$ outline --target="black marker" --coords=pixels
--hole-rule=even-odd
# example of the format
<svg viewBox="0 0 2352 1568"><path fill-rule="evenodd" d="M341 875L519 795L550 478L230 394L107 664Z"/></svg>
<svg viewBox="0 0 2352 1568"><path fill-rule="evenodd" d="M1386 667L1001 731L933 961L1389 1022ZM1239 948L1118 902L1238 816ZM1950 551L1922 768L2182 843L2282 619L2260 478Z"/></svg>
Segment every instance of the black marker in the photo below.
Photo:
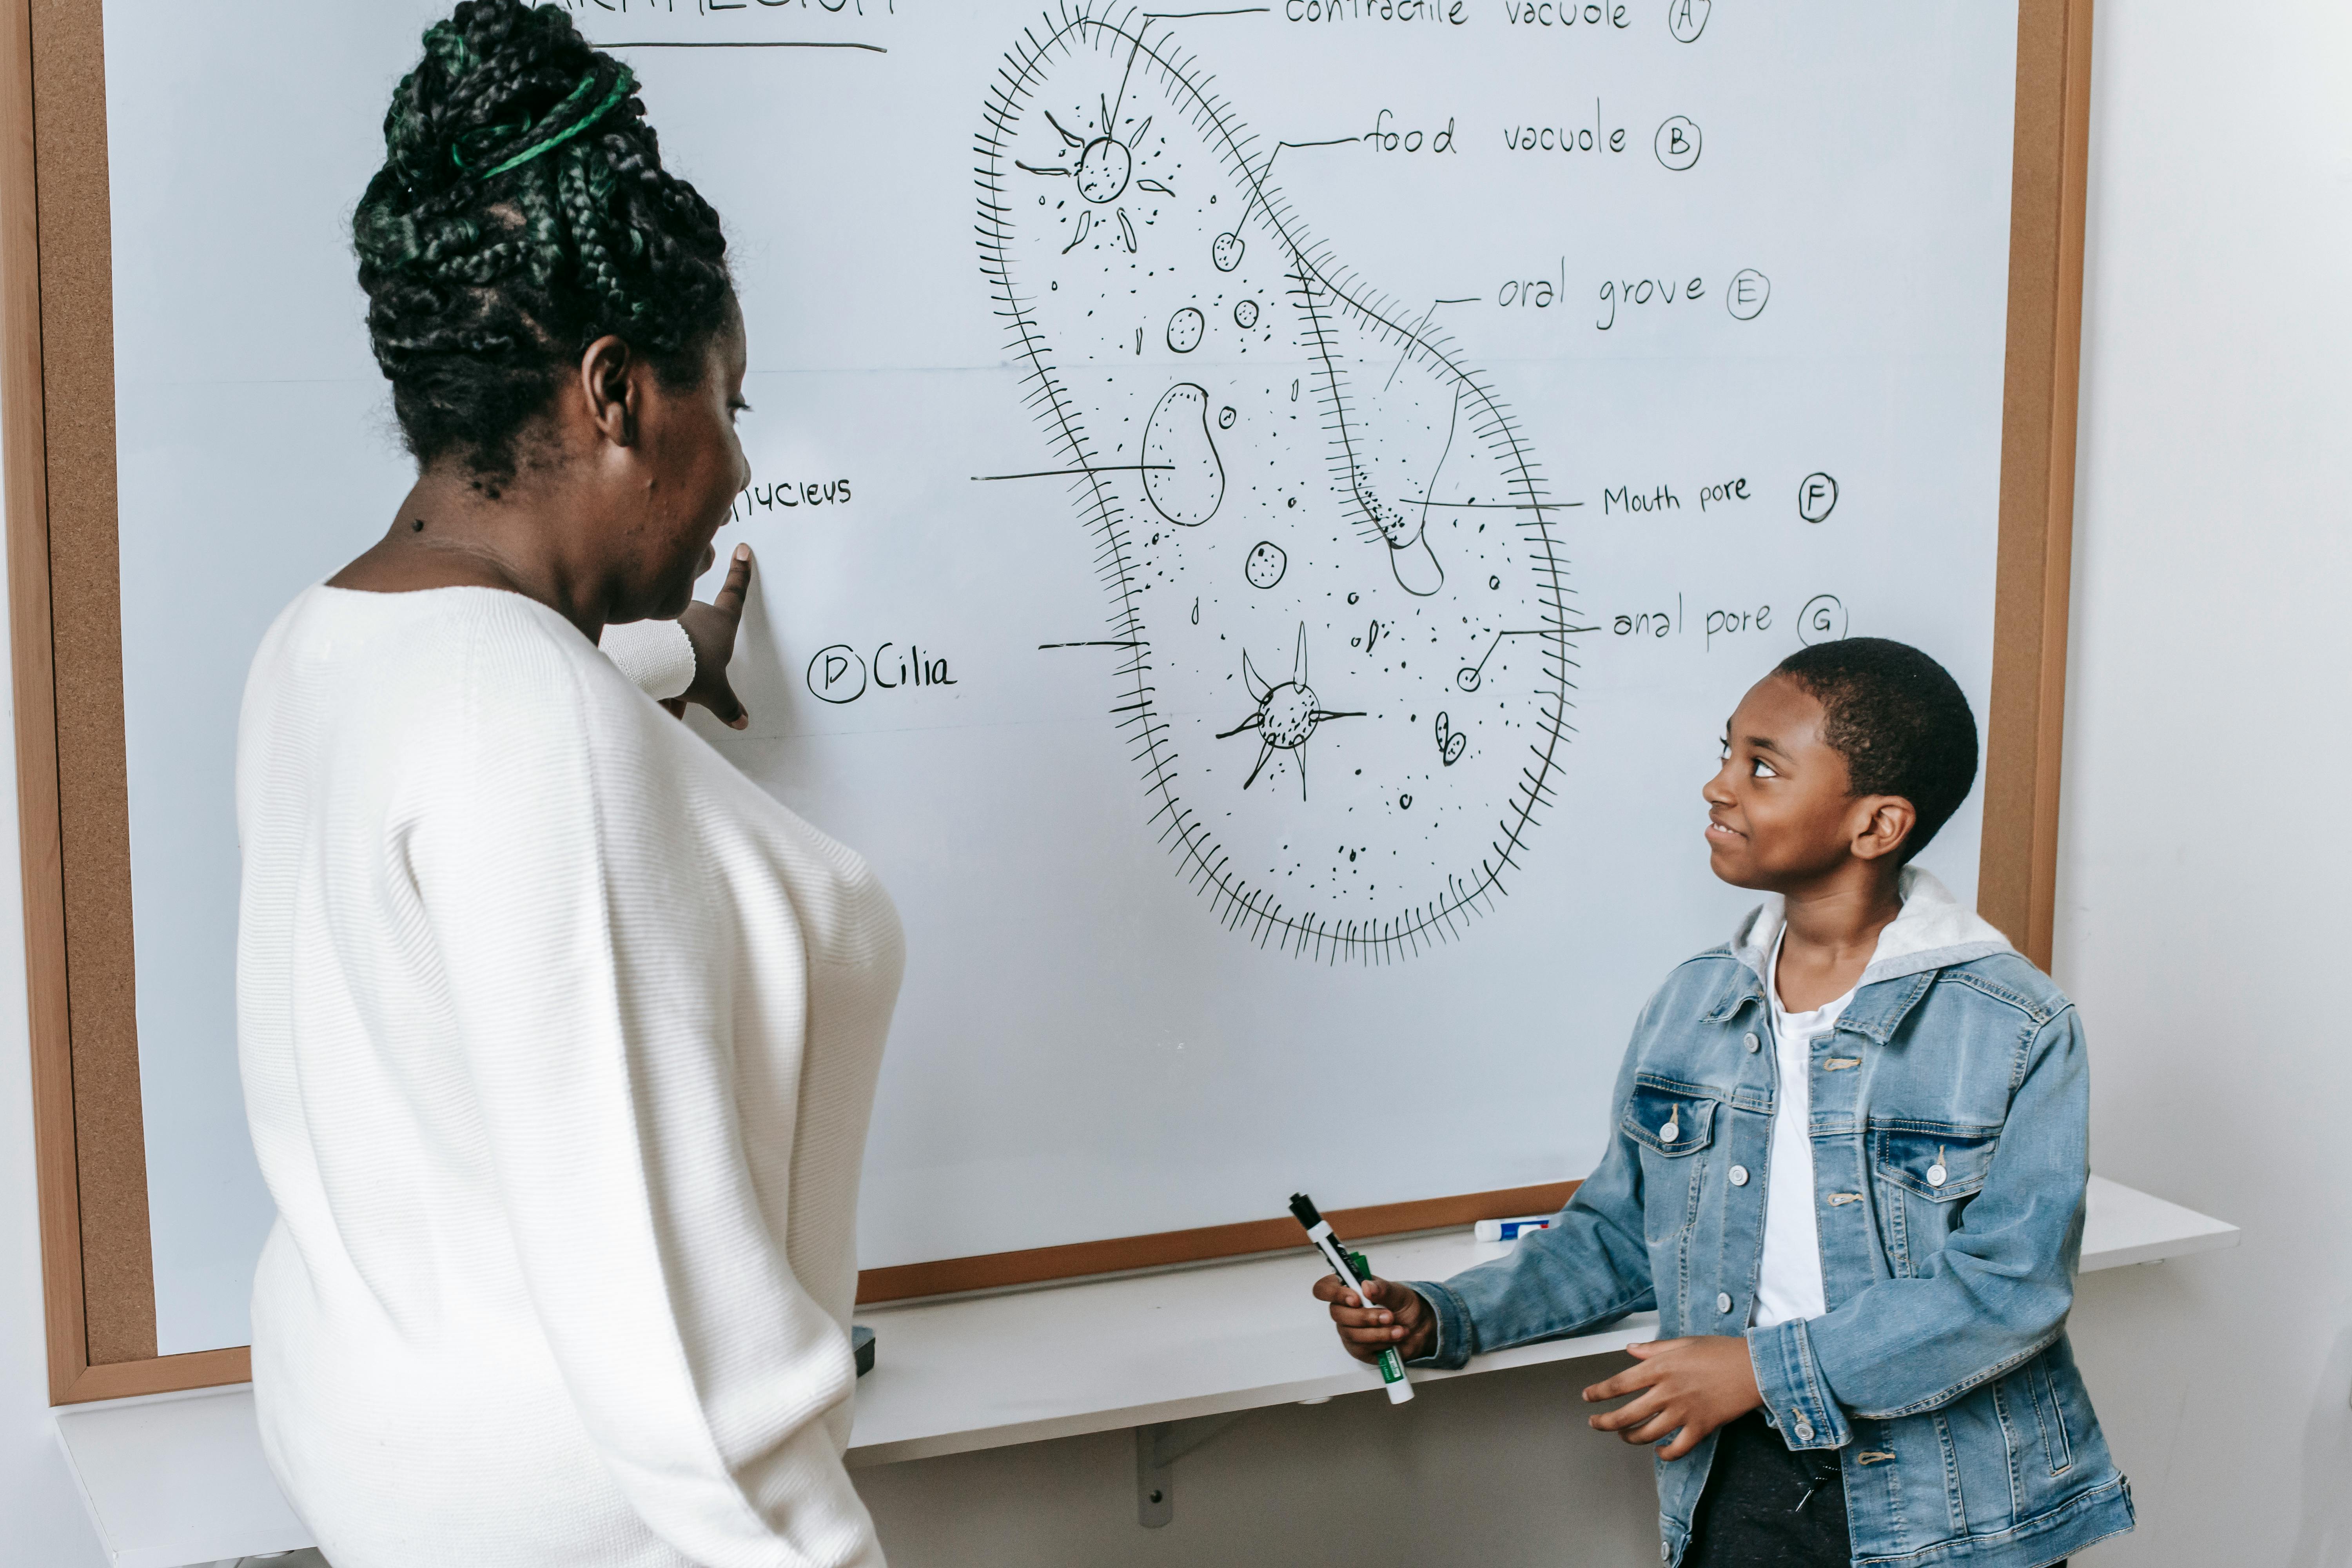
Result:
<svg viewBox="0 0 2352 1568"><path fill-rule="evenodd" d="M1361 1288L1370 1276L1359 1255L1347 1252L1340 1245L1329 1224L1323 1220L1312 1200L1305 1194L1294 1194L1290 1200L1290 1209L1333 1270L1366 1307L1370 1305ZM1410 1402L1415 1395L1399 1352L1392 1345L1382 1349L1377 1363L1391 1405Z"/></svg>

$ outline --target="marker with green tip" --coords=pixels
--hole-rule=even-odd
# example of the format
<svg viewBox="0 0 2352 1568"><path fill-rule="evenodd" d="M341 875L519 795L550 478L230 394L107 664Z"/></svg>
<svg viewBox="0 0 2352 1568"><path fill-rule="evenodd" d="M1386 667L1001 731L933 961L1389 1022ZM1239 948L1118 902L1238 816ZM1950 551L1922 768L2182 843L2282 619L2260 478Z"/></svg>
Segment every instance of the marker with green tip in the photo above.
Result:
<svg viewBox="0 0 2352 1568"><path fill-rule="evenodd" d="M1290 1200L1290 1209L1335 1273L1369 1306L1361 1287L1371 1276L1362 1255L1346 1251L1308 1195L1296 1193ZM1392 1346L1382 1349L1377 1362L1391 1404L1403 1404L1415 1396L1399 1352Z"/></svg>

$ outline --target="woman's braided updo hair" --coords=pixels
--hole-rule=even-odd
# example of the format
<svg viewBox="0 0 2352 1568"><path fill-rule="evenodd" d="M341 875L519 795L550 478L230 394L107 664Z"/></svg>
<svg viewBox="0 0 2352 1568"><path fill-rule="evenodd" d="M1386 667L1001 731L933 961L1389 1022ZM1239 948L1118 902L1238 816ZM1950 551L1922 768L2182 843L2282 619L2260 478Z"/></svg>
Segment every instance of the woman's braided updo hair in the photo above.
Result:
<svg viewBox="0 0 2352 1568"><path fill-rule="evenodd" d="M468 0L423 36L425 58L397 87L383 123L387 157L356 209L352 225L372 343L408 447L423 466L454 455L487 477L512 474L519 437L594 339L614 333L649 359L670 386L696 384L709 340L728 321L732 294L719 216L688 183L666 172L627 67L588 46L562 8L508 0Z"/></svg>

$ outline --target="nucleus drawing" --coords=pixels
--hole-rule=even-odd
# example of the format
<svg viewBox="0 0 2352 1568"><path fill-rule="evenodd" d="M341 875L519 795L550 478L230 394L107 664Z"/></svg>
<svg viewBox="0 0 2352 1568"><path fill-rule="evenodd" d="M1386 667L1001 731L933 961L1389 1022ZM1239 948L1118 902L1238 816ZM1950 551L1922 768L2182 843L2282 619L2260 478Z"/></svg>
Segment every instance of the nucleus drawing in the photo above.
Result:
<svg viewBox="0 0 2352 1568"><path fill-rule="evenodd" d="M1221 922L1259 944L1328 962L1401 960L1464 935L1517 877L1565 761L1576 635L1559 534L1564 516L1496 388L1433 324L1438 310L1382 296L1320 241L1270 177L1278 146L1250 133L1160 17L1066 5L1026 31L998 73L978 142L982 259L1031 406L1044 426L1110 596L1110 631L1097 640L1050 643L1055 658L1089 648L1112 662L1113 715L1144 778L1147 821Z"/></svg>

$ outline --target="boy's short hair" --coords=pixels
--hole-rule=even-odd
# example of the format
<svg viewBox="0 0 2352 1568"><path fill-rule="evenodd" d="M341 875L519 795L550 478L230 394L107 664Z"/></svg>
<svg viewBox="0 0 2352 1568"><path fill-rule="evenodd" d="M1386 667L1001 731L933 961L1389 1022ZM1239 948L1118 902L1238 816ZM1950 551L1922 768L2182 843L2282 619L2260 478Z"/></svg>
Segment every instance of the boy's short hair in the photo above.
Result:
<svg viewBox="0 0 2352 1568"><path fill-rule="evenodd" d="M1892 795L1909 800L1916 814L1916 826L1898 853L1897 864L1906 863L1927 845L1965 800L1976 779L1979 737L1974 715L1956 681L1937 661L1913 647L1884 638L1857 637L1804 647L1782 661L1774 673L1797 680L1825 709L1824 742L1846 760L1853 795Z"/></svg>

